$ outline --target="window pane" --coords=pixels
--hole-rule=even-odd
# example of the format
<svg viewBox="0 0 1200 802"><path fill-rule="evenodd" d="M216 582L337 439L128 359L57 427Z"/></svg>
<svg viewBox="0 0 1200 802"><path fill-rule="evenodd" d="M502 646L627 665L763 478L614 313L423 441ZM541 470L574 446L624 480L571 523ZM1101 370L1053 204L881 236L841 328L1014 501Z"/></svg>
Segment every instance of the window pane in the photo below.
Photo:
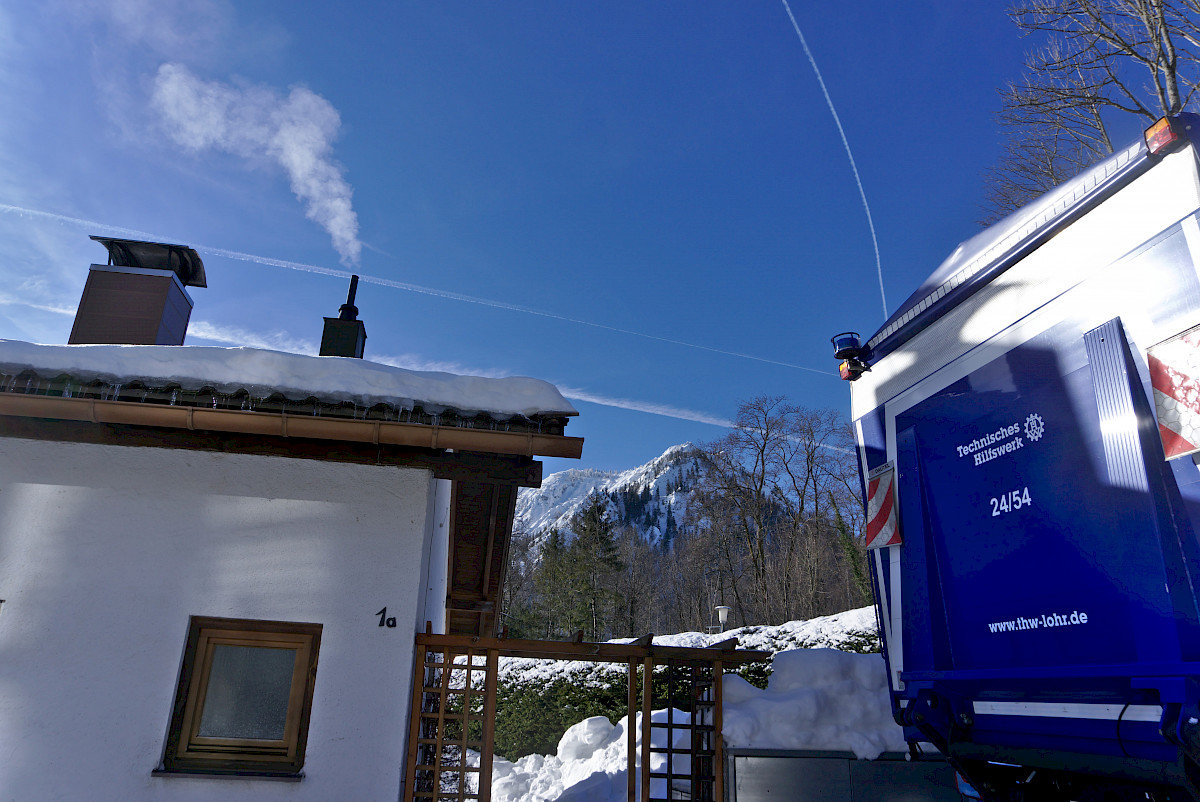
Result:
<svg viewBox="0 0 1200 802"><path fill-rule="evenodd" d="M283 739L297 649L225 645L219 644L214 646L210 673L198 735L202 737L277 740Z"/></svg>

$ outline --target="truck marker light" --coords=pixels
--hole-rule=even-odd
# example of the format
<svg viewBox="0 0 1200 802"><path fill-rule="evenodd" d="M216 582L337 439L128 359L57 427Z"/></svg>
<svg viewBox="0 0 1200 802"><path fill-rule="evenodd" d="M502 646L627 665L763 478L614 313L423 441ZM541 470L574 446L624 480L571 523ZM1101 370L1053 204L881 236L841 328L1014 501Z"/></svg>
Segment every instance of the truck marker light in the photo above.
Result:
<svg viewBox="0 0 1200 802"><path fill-rule="evenodd" d="M1182 135L1177 131L1171 118L1163 117L1157 121L1145 131L1144 135L1148 151L1152 155L1160 155L1173 150L1173 146L1182 140Z"/></svg>
<svg viewBox="0 0 1200 802"><path fill-rule="evenodd" d="M869 367L864 363L857 359L850 358L843 361L839 366L839 372L841 379L849 381L854 381L858 379L862 373L868 371Z"/></svg>
<svg viewBox="0 0 1200 802"><path fill-rule="evenodd" d="M837 360L842 360L839 366L839 374L843 380L854 381L864 372L869 370L870 351L862 346L860 334L848 331L835 335L831 340L835 351L834 356Z"/></svg>

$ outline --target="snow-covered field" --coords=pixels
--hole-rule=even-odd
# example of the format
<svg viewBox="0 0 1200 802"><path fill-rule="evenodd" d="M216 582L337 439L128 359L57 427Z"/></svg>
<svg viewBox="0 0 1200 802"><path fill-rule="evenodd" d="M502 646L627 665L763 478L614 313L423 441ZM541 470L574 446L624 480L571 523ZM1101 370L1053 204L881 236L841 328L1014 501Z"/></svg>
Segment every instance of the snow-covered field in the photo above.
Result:
<svg viewBox="0 0 1200 802"><path fill-rule="evenodd" d="M749 627L716 635L689 633L654 638L657 645L702 646L738 634L740 648L774 650L773 672L764 691L754 687L737 675L724 676L723 734L726 746L761 748L838 750L851 752L863 759L872 759L886 751L902 751L906 748L901 729L892 721L884 664L880 654L858 654L836 650L839 644L861 649L864 635L875 632L874 608L864 608L808 621L796 621L776 627ZM592 717L572 726L562 737L555 755L530 755L513 763L498 757L494 759L492 797L497 802L550 802L624 802L627 793L626 750L628 720L622 717L615 725L603 717ZM625 672L622 666L512 659L501 662L501 679L525 682L547 682L568 677L572 682L601 683L607 672ZM654 746L664 747L665 731L654 730ZM652 721L666 721L667 710L653 711ZM640 713L633 721L641 744ZM675 721L687 720L688 713L674 711ZM651 788L652 794L664 796L664 788Z"/></svg>

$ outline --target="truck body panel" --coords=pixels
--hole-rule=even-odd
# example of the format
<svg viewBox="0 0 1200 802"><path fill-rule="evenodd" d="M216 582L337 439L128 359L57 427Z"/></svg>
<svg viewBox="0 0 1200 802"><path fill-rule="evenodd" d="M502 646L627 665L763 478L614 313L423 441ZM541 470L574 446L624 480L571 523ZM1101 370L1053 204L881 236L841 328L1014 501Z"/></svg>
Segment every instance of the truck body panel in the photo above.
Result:
<svg viewBox="0 0 1200 802"><path fill-rule="evenodd" d="M890 467L901 544L869 551L895 711L911 740L931 741L986 786L1002 782L988 766L1000 763L1069 774L1081 783L1096 775L1187 789L1200 689L1200 468L1190 455L1167 460L1156 410L1156 347L1191 348L1178 338L1200 325L1200 172L1194 143L1187 141L1165 157L1151 157L1140 142L964 244L868 342L863 361L870 366L852 385L852 416L869 517L872 509L870 476ZM1180 414L1200 413L1200 386L1187 388Z"/></svg>

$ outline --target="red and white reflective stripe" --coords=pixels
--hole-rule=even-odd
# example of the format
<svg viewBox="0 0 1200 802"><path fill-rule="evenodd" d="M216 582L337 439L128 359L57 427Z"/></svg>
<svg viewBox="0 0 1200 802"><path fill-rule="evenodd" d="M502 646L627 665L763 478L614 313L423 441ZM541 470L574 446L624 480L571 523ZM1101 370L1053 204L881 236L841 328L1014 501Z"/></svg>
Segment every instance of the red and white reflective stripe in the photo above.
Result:
<svg viewBox="0 0 1200 802"><path fill-rule="evenodd" d="M866 537L868 550L901 544L901 540L895 503L894 480L895 473L892 465L888 464L873 472L868 481L868 489Z"/></svg>
<svg viewBox="0 0 1200 802"><path fill-rule="evenodd" d="M1148 364L1154 395L1158 426L1166 458L1171 459L1188 455L1200 450L1200 330L1192 330L1153 347L1148 350Z"/></svg>

